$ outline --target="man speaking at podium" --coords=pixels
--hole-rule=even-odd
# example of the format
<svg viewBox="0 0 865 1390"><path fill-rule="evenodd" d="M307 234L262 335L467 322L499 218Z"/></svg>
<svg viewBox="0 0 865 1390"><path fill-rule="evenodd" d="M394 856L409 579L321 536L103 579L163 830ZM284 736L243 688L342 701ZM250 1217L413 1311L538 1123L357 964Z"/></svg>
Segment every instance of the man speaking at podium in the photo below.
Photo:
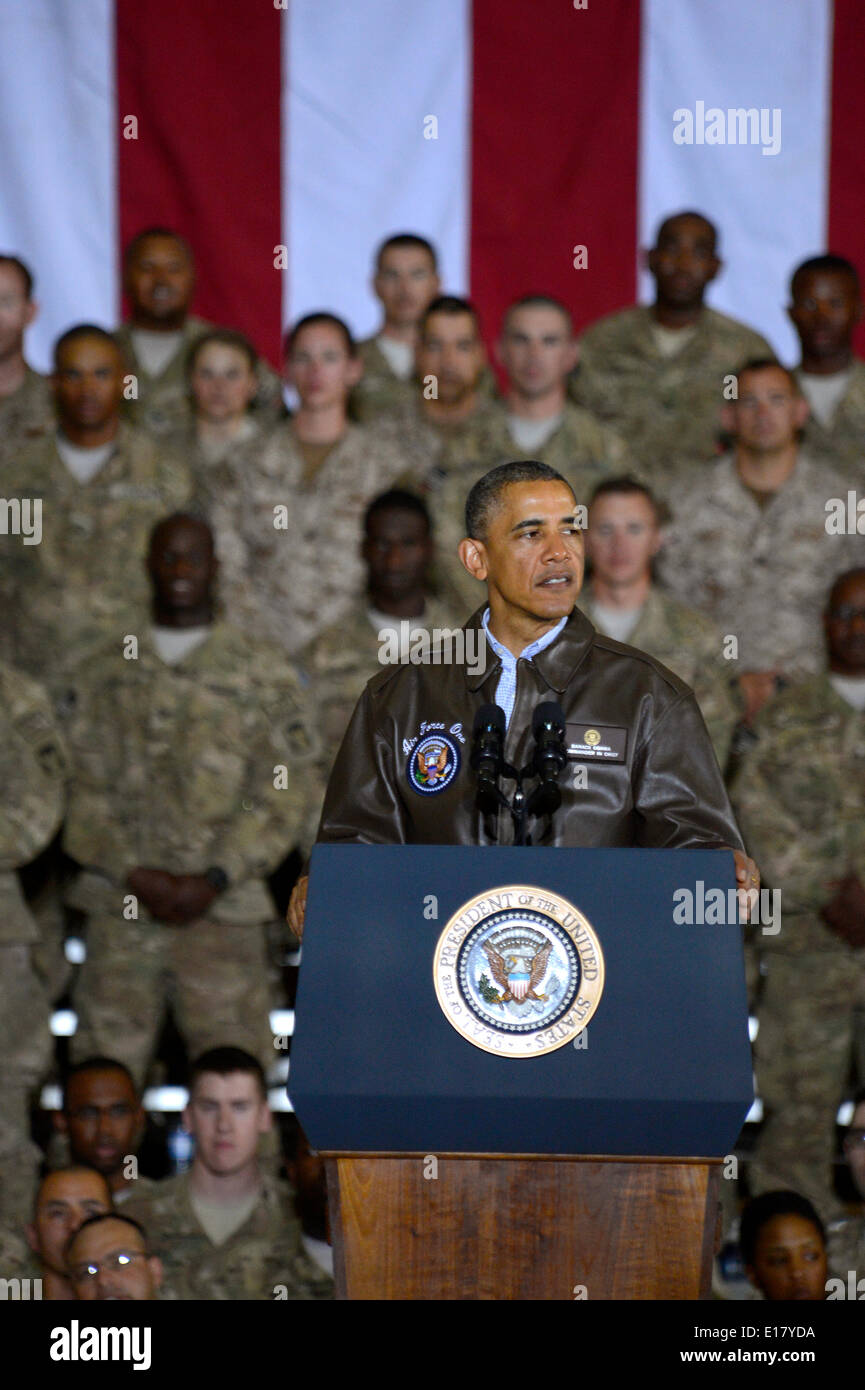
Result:
<svg viewBox="0 0 865 1390"><path fill-rule="evenodd" d="M577 606L584 570L583 538L575 496L565 478L543 463L521 462L496 466L473 486L466 503L466 536L458 548L465 570L487 586L488 601L466 623L462 641L427 654L426 663L392 665L371 679L359 701L331 773L318 836L322 843L506 845L517 843L566 847L732 848L739 890L759 890L758 869L745 854L706 729L691 689L653 658L597 633ZM307 881L301 878L292 897L288 923L300 935ZM479 651L477 664L463 658Z"/></svg>

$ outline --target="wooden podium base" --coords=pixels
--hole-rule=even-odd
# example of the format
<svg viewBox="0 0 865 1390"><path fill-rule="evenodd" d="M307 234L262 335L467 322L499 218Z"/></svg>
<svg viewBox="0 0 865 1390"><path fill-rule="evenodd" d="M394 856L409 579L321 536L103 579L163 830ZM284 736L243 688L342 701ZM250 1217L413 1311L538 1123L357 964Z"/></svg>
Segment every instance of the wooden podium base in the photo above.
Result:
<svg viewBox="0 0 865 1390"><path fill-rule="evenodd" d="M709 1297L717 1218L720 1160L473 1155L408 1156L326 1154L337 1298L356 1300L692 1300Z"/></svg>

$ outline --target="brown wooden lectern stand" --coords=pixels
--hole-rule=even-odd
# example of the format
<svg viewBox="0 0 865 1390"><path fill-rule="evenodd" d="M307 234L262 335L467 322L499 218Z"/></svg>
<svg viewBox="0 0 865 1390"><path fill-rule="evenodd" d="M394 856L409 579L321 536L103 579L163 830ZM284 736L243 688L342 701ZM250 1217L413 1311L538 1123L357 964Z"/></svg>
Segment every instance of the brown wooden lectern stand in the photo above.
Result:
<svg viewBox="0 0 865 1390"><path fill-rule="evenodd" d="M709 1296L722 1156L730 1154L753 1097L740 927L676 922L671 908L685 883L725 894L735 882L732 856L712 850L580 850L510 847L320 845L313 854L289 1087L295 1110L313 1148L326 1157L338 1296L346 1299L667 1300ZM579 973L556 932L580 918L585 927L570 940L575 954L595 931L605 968L604 996L583 1029L574 1022L598 970L597 954L580 955ZM519 1010L531 973L514 967L530 948L548 973L533 1006L554 1010L543 1027ZM514 996L505 1000L489 984L498 945L511 947ZM454 976L446 989L439 978L446 945ZM537 936L549 931L549 953L542 956ZM422 906L435 900L438 916L427 919ZM528 1035L539 1050L518 1055ZM575 994L558 1003L565 979Z"/></svg>
<svg viewBox="0 0 865 1390"><path fill-rule="evenodd" d="M669 1159L578 1158L541 1155L472 1155L406 1156L329 1154L326 1160L338 1299L468 1300L683 1300L705 1298L709 1293L717 1220L720 1161Z"/></svg>

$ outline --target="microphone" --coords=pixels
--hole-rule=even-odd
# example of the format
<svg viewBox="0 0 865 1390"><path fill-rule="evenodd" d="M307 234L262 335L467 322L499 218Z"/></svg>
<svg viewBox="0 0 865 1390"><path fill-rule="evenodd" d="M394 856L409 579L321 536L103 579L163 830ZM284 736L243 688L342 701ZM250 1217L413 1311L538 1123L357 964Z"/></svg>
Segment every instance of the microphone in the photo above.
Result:
<svg viewBox="0 0 865 1390"><path fill-rule="evenodd" d="M540 783L533 793L529 809L533 814L549 814L558 809L561 803L561 790L558 784L560 775L567 762L565 746L565 718L559 703L550 701L539 704L533 712L532 730L536 745L531 771L540 779Z"/></svg>
<svg viewBox="0 0 865 1390"><path fill-rule="evenodd" d="M504 766L503 750L506 727L504 711L497 705L488 703L480 707L476 712L473 725L473 740L469 765L479 774L476 798L478 807L484 815L496 813L502 801L498 781Z"/></svg>

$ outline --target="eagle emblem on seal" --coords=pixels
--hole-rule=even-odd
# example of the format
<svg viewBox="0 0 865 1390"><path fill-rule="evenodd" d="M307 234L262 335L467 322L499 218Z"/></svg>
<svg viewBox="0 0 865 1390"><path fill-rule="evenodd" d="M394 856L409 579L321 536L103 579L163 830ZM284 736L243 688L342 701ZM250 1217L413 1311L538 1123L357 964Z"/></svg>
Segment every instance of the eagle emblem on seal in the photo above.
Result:
<svg viewBox="0 0 865 1390"><path fill-rule="evenodd" d="M552 943L547 941L532 955L502 954L488 941L482 945L488 959L492 975L502 991L496 1002L502 1004L512 1002L522 1003L525 999L544 1002L547 996L536 992L546 973L549 956L552 949Z"/></svg>

